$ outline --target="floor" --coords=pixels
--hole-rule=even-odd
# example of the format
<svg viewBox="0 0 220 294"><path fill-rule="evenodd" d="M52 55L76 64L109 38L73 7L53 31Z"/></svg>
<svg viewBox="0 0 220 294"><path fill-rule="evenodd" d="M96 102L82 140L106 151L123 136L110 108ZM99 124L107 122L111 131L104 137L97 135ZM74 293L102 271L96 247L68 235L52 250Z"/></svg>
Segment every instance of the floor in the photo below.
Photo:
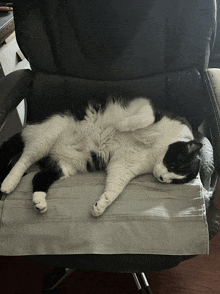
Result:
<svg viewBox="0 0 220 294"><path fill-rule="evenodd" d="M210 254L198 256L192 259L181 263L176 267L172 269L155 273L145 273L150 284L153 294L197 294L201 293L208 294L220 294L220 232L211 240L210 247ZM2 256L0 259L0 293L15 294L35 294L42 293L42 278L52 270L52 268L43 264L36 263L24 257L8 257ZM76 271L65 280L60 286L60 294L78 293L83 294L97 294L101 293L110 294L119 293L134 294L138 293L136 286L131 274L125 274L107 273L87 271ZM216 204L220 210L220 185L219 183Z"/></svg>

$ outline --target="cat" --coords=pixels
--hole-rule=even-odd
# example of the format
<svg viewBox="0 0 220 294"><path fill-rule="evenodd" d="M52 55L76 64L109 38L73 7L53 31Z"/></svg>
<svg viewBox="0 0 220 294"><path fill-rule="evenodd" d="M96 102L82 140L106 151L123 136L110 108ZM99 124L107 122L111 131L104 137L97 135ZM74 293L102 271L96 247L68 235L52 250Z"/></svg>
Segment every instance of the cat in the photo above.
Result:
<svg viewBox="0 0 220 294"><path fill-rule="evenodd" d="M106 209L122 192L128 183L135 177L142 174L152 173L159 182L181 184L189 182L197 176L200 166L199 151L202 147L201 143L195 141L190 125L185 119L166 113L156 108L150 99L143 97L138 97L124 103L123 99L117 99L110 96L104 107L88 102L83 120L78 120L74 114L70 113L54 114L42 122L26 125L21 132L1 145L1 165L6 168L9 161L18 151L22 151L22 155L3 181L1 187L2 192L8 194L13 191L20 181L23 175L32 164L38 162L41 169L33 178L33 200L34 206L40 213L44 213L47 209L46 195L50 186L59 179L74 176L77 172L84 173L89 171L105 169L107 173L106 184L103 193L92 207L91 212L94 217L100 216Z"/></svg>

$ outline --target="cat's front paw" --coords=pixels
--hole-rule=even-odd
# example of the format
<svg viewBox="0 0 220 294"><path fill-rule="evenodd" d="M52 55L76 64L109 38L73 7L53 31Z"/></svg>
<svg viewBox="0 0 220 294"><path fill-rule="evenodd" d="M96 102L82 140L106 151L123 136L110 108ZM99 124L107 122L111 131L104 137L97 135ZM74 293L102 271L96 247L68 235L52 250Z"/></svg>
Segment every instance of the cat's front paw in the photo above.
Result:
<svg viewBox="0 0 220 294"><path fill-rule="evenodd" d="M91 212L94 217L98 217L99 216L105 211L106 207L104 207L101 205L100 204L98 200L92 207L92 208Z"/></svg>
<svg viewBox="0 0 220 294"><path fill-rule="evenodd" d="M93 216L97 217L103 214L103 213L109 205L113 202L115 198L113 193L107 191L101 195L99 199L92 207L92 208L91 212Z"/></svg>
<svg viewBox="0 0 220 294"><path fill-rule="evenodd" d="M15 188L17 186L17 182L16 181L12 181L14 180L9 178L9 177L6 177L6 178L3 182L1 186L1 192L8 194L12 192Z"/></svg>
<svg viewBox="0 0 220 294"><path fill-rule="evenodd" d="M45 197L46 199L46 193L44 192L34 192L33 197L34 208L41 213L43 213L47 211L47 203Z"/></svg>

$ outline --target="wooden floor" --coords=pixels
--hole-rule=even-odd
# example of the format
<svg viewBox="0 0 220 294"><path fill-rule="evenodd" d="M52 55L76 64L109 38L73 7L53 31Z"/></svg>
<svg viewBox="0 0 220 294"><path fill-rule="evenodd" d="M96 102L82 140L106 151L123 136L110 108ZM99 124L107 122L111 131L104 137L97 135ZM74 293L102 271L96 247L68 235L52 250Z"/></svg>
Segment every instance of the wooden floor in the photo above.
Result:
<svg viewBox="0 0 220 294"><path fill-rule="evenodd" d="M210 247L210 254L198 256L192 259L181 263L176 267L172 269L160 272L146 274L152 290L154 294L220 294L220 232L211 240ZM0 293L15 294L35 294L42 293L42 280L43 276L50 272L52 268L43 264L39 264L22 257L3 257L0 257ZM126 274L106 273L87 271L76 271L65 280L60 286L60 293L65 294L73 293L78 294L112 294L116 293L133 294L138 293L137 289L131 274ZM220 184L216 202L220 210Z"/></svg>

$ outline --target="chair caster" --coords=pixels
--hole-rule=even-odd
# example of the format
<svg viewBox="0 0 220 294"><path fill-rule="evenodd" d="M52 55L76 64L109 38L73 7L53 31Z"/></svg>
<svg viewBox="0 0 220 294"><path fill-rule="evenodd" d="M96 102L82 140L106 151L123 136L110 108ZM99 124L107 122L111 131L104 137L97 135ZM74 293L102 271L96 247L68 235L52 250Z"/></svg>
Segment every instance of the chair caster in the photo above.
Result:
<svg viewBox="0 0 220 294"><path fill-rule="evenodd" d="M66 273L66 272L65 268L61 268L55 267L50 273L43 277L43 289L46 290L47 290L53 287Z"/></svg>
<svg viewBox="0 0 220 294"><path fill-rule="evenodd" d="M142 273L140 274L144 284L144 290L142 287L140 283L136 273L134 273L132 274L135 281L136 285L138 289L139 294L153 294L151 290L150 286L144 273Z"/></svg>
<svg viewBox="0 0 220 294"><path fill-rule="evenodd" d="M59 293L60 289L55 289L58 284L59 284L68 276L75 270L73 269L56 267L56 268L53 269L52 272L43 277L43 293Z"/></svg>

